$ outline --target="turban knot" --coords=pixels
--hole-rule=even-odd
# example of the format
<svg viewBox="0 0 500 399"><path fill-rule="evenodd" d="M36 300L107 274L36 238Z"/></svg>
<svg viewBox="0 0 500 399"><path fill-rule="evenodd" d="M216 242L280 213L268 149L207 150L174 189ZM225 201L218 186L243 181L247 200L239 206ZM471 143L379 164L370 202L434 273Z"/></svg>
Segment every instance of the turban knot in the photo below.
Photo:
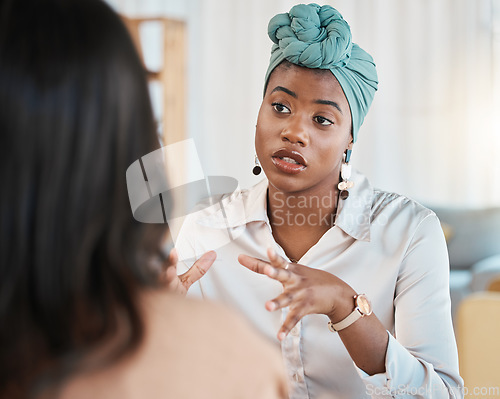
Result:
<svg viewBox="0 0 500 399"><path fill-rule="evenodd" d="M301 4L293 7L289 13L278 14L269 21L268 32L269 36L274 43L273 51L279 50L283 52L283 56L289 61L295 64L311 68L329 69L334 66L345 67L349 62L352 46L350 27L338 11L329 6L309 5Z"/></svg>
<svg viewBox="0 0 500 399"><path fill-rule="evenodd" d="M378 85L378 79L374 62L371 56L356 44L352 43L350 27L337 10L328 5L322 6L313 3L296 5L287 13L278 14L271 19L268 26L268 34L273 43L270 62L266 75L266 86L271 73L282 61L286 60L298 66L316 69L328 69L335 76L342 88L350 107L351 115L353 140L356 141L358 131L371 104Z"/></svg>

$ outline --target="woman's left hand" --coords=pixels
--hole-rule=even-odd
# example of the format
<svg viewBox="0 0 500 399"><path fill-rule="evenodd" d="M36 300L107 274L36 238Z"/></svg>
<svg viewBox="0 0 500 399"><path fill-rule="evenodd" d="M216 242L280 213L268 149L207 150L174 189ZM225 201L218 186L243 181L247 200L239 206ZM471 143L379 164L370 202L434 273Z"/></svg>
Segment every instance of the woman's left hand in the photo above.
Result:
<svg viewBox="0 0 500 399"><path fill-rule="evenodd" d="M288 314L278 333L278 339L283 340L293 327L305 316L309 314L325 314L334 322L340 321L352 311L354 303L352 298L357 294L348 284L331 273L294 263L289 263L284 259L276 254L272 249L268 249L269 262L245 255L240 255L237 260L244 266L257 273L265 275L280 282L283 286L283 293L265 304L267 310L273 311L289 306Z"/></svg>

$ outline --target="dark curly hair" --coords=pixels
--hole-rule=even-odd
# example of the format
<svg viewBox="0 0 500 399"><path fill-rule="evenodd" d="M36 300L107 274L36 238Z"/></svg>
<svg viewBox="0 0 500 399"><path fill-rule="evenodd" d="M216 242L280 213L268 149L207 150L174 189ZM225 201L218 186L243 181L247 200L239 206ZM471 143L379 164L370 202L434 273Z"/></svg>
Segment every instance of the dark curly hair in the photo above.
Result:
<svg viewBox="0 0 500 399"><path fill-rule="evenodd" d="M0 229L0 398L36 397L48 387L54 387L81 368L86 355L119 337L119 342L108 354L104 363L111 362L132 351L141 342L143 327L136 297L139 290L157 285L157 275L148 264L160 253L167 226L140 224L133 219L127 193L125 174L127 167L137 159L159 147L149 96L145 71L124 25L117 14L100 0L0 0Z"/></svg>

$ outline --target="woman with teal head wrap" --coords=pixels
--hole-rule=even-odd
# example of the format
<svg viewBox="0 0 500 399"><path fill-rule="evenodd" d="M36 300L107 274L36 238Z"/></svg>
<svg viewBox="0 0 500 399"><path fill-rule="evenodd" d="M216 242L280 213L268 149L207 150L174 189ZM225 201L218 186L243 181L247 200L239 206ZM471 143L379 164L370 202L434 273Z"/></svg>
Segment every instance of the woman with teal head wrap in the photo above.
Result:
<svg viewBox="0 0 500 399"><path fill-rule="evenodd" d="M267 70L265 80L267 85L270 74L280 63L286 60L296 65L316 69L329 69L339 82L348 101L351 112L353 141L357 141L357 135L374 97L378 84L377 72L372 57L351 40L351 32L348 24L337 10L329 6L320 7L316 4L301 4L293 7L289 13L278 14L269 21L268 32L269 36L273 42L270 64Z"/></svg>
<svg viewBox="0 0 500 399"><path fill-rule="evenodd" d="M255 327L280 347L288 370L291 398L360 398L381 397L462 398L463 382L459 375L456 345L451 321L446 244L436 214L402 195L374 189L363 175L347 166L350 151L377 89L377 74L372 57L353 42L349 26L337 10L329 6L300 4L270 20L268 33L273 43L270 64L266 74L264 97L258 115L255 140L256 152L267 178L251 188L211 202L224 205L222 210L204 210L196 216L189 216L175 245L181 259L195 259L211 249L217 249L217 261L195 285L199 294L207 298L225 301L246 315Z"/></svg>

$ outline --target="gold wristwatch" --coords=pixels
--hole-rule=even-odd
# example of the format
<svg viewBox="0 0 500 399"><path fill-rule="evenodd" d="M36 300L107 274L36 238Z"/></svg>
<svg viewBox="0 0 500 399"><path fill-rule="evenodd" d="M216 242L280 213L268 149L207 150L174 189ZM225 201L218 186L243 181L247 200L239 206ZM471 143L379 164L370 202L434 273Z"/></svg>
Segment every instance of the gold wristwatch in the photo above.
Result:
<svg viewBox="0 0 500 399"><path fill-rule="evenodd" d="M330 321L328 324L330 331L335 332L341 331L349 326L359 319L365 316L372 314L372 307L370 301L365 294L359 294L354 296L355 302L355 307L354 311L345 318L339 322L334 324Z"/></svg>

